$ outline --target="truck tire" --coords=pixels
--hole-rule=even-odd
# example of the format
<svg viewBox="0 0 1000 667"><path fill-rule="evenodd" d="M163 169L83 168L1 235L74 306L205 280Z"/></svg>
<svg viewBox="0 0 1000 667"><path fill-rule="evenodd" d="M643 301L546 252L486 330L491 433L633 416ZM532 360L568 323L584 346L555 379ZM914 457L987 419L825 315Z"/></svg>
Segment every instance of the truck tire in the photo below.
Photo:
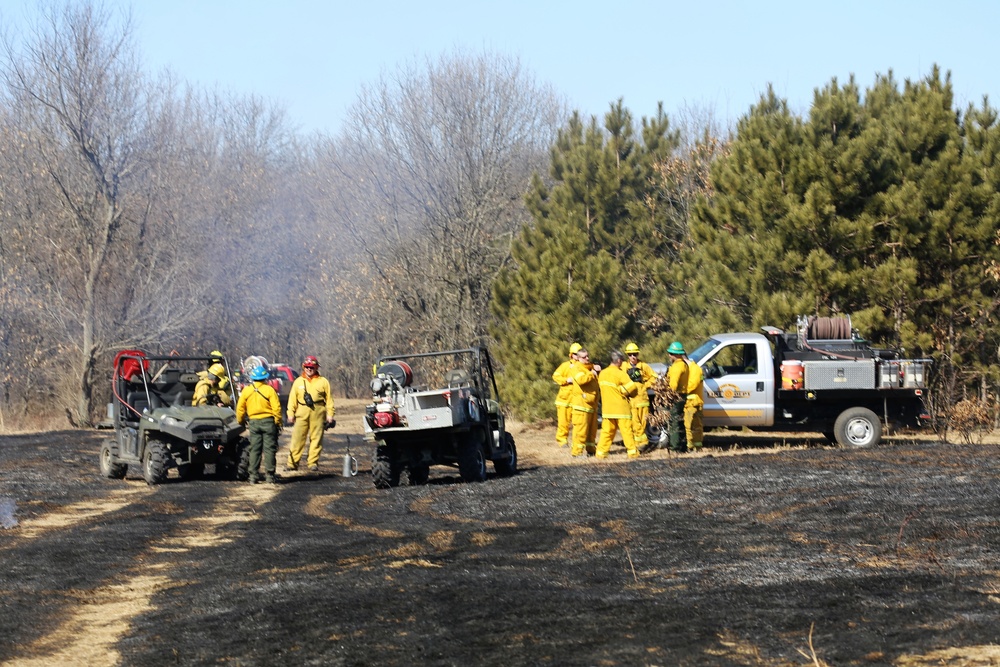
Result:
<svg viewBox="0 0 1000 667"><path fill-rule="evenodd" d="M841 446L847 448L868 448L874 446L880 441L882 433L882 425L880 420L874 412L866 408L854 407L843 411L837 418L834 425L834 433L837 443Z"/></svg>
<svg viewBox="0 0 1000 667"><path fill-rule="evenodd" d="M102 476L111 479L122 479L126 476L128 465L118 461L119 451L116 439L108 439L102 445L100 452L100 469Z"/></svg>
<svg viewBox="0 0 1000 667"><path fill-rule="evenodd" d="M516 445L513 437L510 433L505 431L502 437L503 442L506 453L502 458L493 460L493 464L498 476L505 477L514 476L517 472L517 454Z"/></svg>
<svg viewBox="0 0 1000 667"><path fill-rule="evenodd" d="M486 458L483 452L483 449L479 442L471 440L461 443L458 454L459 471L462 479L466 482L482 482L486 480Z"/></svg>
<svg viewBox="0 0 1000 667"><path fill-rule="evenodd" d="M147 483L151 485L163 482L167 477L169 457L169 453L166 445L160 441L151 439L147 442L142 459L142 466L143 476Z"/></svg>
<svg viewBox="0 0 1000 667"><path fill-rule="evenodd" d="M374 486L380 489L386 489L398 486L400 478L400 469L393 459L392 453L389 447L385 445L378 445L373 456L372 467L372 474Z"/></svg>

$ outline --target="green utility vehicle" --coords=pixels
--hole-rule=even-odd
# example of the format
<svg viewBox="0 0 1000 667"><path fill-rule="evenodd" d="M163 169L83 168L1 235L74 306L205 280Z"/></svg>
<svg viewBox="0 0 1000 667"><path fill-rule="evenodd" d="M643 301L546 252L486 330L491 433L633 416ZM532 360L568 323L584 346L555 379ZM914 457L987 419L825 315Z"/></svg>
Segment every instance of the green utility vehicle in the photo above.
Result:
<svg viewBox="0 0 1000 667"><path fill-rule="evenodd" d="M220 405L191 406L195 387L211 360L207 357L151 356L139 350L124 350L115 356L112 383L113 397L109 411L115 435L103 442L100 453L100 471L105 478L124 479L129 465L139 465L148 484L158 484L166 479L170 468L176 467L180 478L185 480L201 477L207 465L213 465L218 478L244 480L248 478L249 456L247 440L243 437L244 427L237 423L233 408ZM227 360L223 360L228 376L232 377ZM234 392L230 385L227 393Z"/></svg>

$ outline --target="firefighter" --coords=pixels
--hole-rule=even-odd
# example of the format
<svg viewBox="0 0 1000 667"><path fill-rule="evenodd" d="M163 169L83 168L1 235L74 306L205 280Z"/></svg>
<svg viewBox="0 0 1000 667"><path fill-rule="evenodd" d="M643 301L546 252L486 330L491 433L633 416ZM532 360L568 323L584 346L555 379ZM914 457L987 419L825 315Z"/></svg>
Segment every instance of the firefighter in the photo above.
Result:
<svg viewBox="0 0 1000 667"><path fill-rule="evenodd" d="M625 371L631 380L641 385L631 403L631 424L636 445L641 451L645 451L649 446L648 437L646 431L650 405L649 401L648 390L656 380L656 374L647 363L639 360L640 348L634 343L628 343L625 348L629 364Z"/></svg>
<svg viewBox="0 0 1000 667"><path fill-rule="evenodd" d="M302 365L302 375L293 382L288 398L287 413L289 423L294 426L285 470L292 471L297 470L308 438L309 442L308 469L312 471L319 471L319 460L322 449L322 441L325 428L335 426L335 407L328 380L319 374L319 364L316 356L307 356Z"/></svg>
<svg viewBox="0 0 1000 667"><path fill-rule="evenodd" d="M224 367L220 364L213 364L197 382L192 399L192 406L216 405L221 406L231 406L231 400L229 396L221 387L221 379L226 375Z"/></svg>
<svg viewBox="0 0 1000 667"><path fill-rule="evenodd" d="M213 366L218 366L222 369L222 373L219 376L219 388L228 391L229 379L225 369L224 361L225 361L224 357L221 351L217 350L212 350L209 354L209 369Z"/></svg>
<svg viewBox="0 0 1000 667"><path fill-rule="evenodd" d="M601 366L590 363L588 350L581 347L577 354L577 359L572 377L572 426L573 430L571 456L581 456L585 449L588 455L594 455L596 451L596 441L597 421L596 406L599 389L598 374Z"/></svg>
<svg viewBox="0 0 1000 667"><path fill-rule="evenodd" d="M556 438L557 446L564 447L568 445L570 428L572 420L572 408L571 404L573 383L572 378L572 370L576 360L576 354L582 347L579 343L573 342L569 348L569 359L561 363L552 374L552 379L559 387L555 401L557 416L557 427Z"/></svg>
<svg viewBox="0 0 1000 667"><path fill-rule="evenodd" d="M249 483L256 484L259 479L259 469L263 457L266 483L277 483L276 472L277 439L281 428L281 411L280 402L274 388L267 384L268 370L263 366L255 366L248 373L251 383L243 388L238 399L236 410L236 420L248 427L249 451Z"/></svg>
<svg viewBox="0 0 1000 667"><path fill-rule="evenodd" d="M673 341L668 348L668 354L672 361L667 373L667 379L669 388L678 393L682 398L673 402L670 406L669 431L669 445L672 452L686 452L686 444L683 440L684 436L684 421L686 400L682 397L687 395L689 380L689 366L685 358L686 354L682 344L678 341Z"/></svg>
<svg viewBox="0 0 1000 667"><path fill-rule="evenodd" d="M684 422L688 448L693 451L701 449L703 444L703 416L704 396L703 373L699 365L685 356L685 361L688 366L688 380L686 390L686 398L684 410Z"/></svg>
<svg viewBox="0 0 1000 667"><path fill-rule="evenodd" d="M611 364L598 374L601 399L602 421L600 437L595 455L599 459L607 458L616 433L620 428L628 458L636 458L640 455L633 434L630 401L640 389L642 385L632 380L622 368L622 364L625 358L621 351L615 350L611 353Z"/></svg>

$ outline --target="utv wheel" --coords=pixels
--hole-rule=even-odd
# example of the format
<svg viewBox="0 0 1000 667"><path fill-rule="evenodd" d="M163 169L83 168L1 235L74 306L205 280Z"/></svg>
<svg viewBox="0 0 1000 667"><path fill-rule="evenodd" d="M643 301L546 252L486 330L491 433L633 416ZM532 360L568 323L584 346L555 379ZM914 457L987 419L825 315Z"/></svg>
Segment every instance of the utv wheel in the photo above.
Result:
<svg viewBox="0 0 1000 667"><path fill-rule="evenodd" d="M161 483L166 479L168 470L169 453L165 444L155 440L149 440L144 451L142 461L142 467L144 479L151 485Z"/></svg>
<svg viewBox="0 0 1000 667"><path fill-rule="evenodd" d="M122 479L126 476L128 465L118 461L119 451L117 441L113 439L109 439L103 443L100 452L100 469L102 476L111 479Z"/></svg>
<svg viewBox="0 0 1000 667"><path fill-rule="evenodd" d="M375 487L381 489L385 489L398 486L400 477L400 468L394 463L391 450L386 445L381 445L376 448L373 458L372 467L372 474Z"/></svg>
<svg viewBox="0 0 1000 667"><path fill-rule="evenodd" d="M461 477L465 482L483 482L486 478L486 459L484 455L482 446L477 442L466 442L461 445L458 457L459 469Z"/></svg>
<svg viewBox="0 0 1000 667"><path fill-rule="evenodd" d="M882 423L876 414L867 408L854 407L846 410L839 415L835 422L834 429L834 434L839 445L846 448L869 448L876 444L880 441L882 433Z"/></svg>
<svg viewBox="0 0 1000 667"><path fill-rule="evenodd" d="M237 444L235 456L236 456L235 477L236 481L245 481L249 479L249 460L250 456L249 447L249 440L246 438L241 438Z"/></svg>
<svg viewBox="0 0 1000 667"><path fill-rule="evenodd" d="M199 479L204 475L205 463L192 463L178 466L178 471L179 475L182 480L190 480Z"/></svg>
<svg viewBox="0 0 1000 667"><path fill-rule="evenodd" d="M429 466L424 464L409 465L409 472L408 477L409 485L414 486L426 485L429 478Z"/></svg>
<svg viewBox="0 0 1000 667"><path fill-rule="evenodd" d="M517 472L517 452L515 442L513 437L510 433L505 431L502 436L504 447L507 453L502 458L493 460L493 464L498 476L503 477L514 476Z"/></svg>

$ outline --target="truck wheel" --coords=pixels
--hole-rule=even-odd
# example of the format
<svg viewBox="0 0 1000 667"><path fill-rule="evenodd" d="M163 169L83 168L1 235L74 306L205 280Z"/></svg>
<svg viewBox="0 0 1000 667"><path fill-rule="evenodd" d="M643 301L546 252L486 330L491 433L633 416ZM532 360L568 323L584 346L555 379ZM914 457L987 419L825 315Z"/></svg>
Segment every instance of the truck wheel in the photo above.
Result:
<svg viewBox="0 0 1000 667"><path fill-rule="evenodd" d="M373 459L372 466L372 474L375 487L380 489L384 489L399 486L400 472L399 466L394 463L392 453L388 447L384 445L380 445L376 449Z"/></svg>
<svg viewBox="0 0 1000 667"><path fill-rule="evenodd" d="M493 464L498 476L503 477L514 476L517 472L517 454L516 445L513 437L510 433L505 431L503 434L502 439L507 454L501 458L493 460Z"/></svg>
<svg viewBox="0 0 1000 667"><path fill-rule="evenodd" d="M166 479L168 470L169 453L165 444L156 440L149 440L146 445L142 460L142 467L144 479L151 485L161 483Z"/></svg>
<svg viewBox="0 0 1000 667"><path fill-rule="evenodd" d="M865 408L856 407L847 409L838 416L834 425L834 432L838 445L847 448L868 448L874 446L880 441L882 433L882 425L880 420L874 412Z"/></svg>
<svg viewBox="0 0 1000 667"><path fill-rule="evenodd" d="M190 480L199 479L204 475L205 463L191 463L178 466L178 474L182 480Z"/></svg>
<svg viewBox="0 0 1000 667"><path fill-rule="evenodd" d="M119 451L116 439L108 439L102 445L100 452L100 471L103 476L110 479L123 479L127 472L128 465L118 461Z"/></svg>
<svg viewBox="0 0 1000 667"><path fill-rule="evenodd" d="M472 441L461 443L458 455L459 471L462 479L466 482L481 482L486 480L486 459L484 455L482 446L478 442Z"/></svg>

